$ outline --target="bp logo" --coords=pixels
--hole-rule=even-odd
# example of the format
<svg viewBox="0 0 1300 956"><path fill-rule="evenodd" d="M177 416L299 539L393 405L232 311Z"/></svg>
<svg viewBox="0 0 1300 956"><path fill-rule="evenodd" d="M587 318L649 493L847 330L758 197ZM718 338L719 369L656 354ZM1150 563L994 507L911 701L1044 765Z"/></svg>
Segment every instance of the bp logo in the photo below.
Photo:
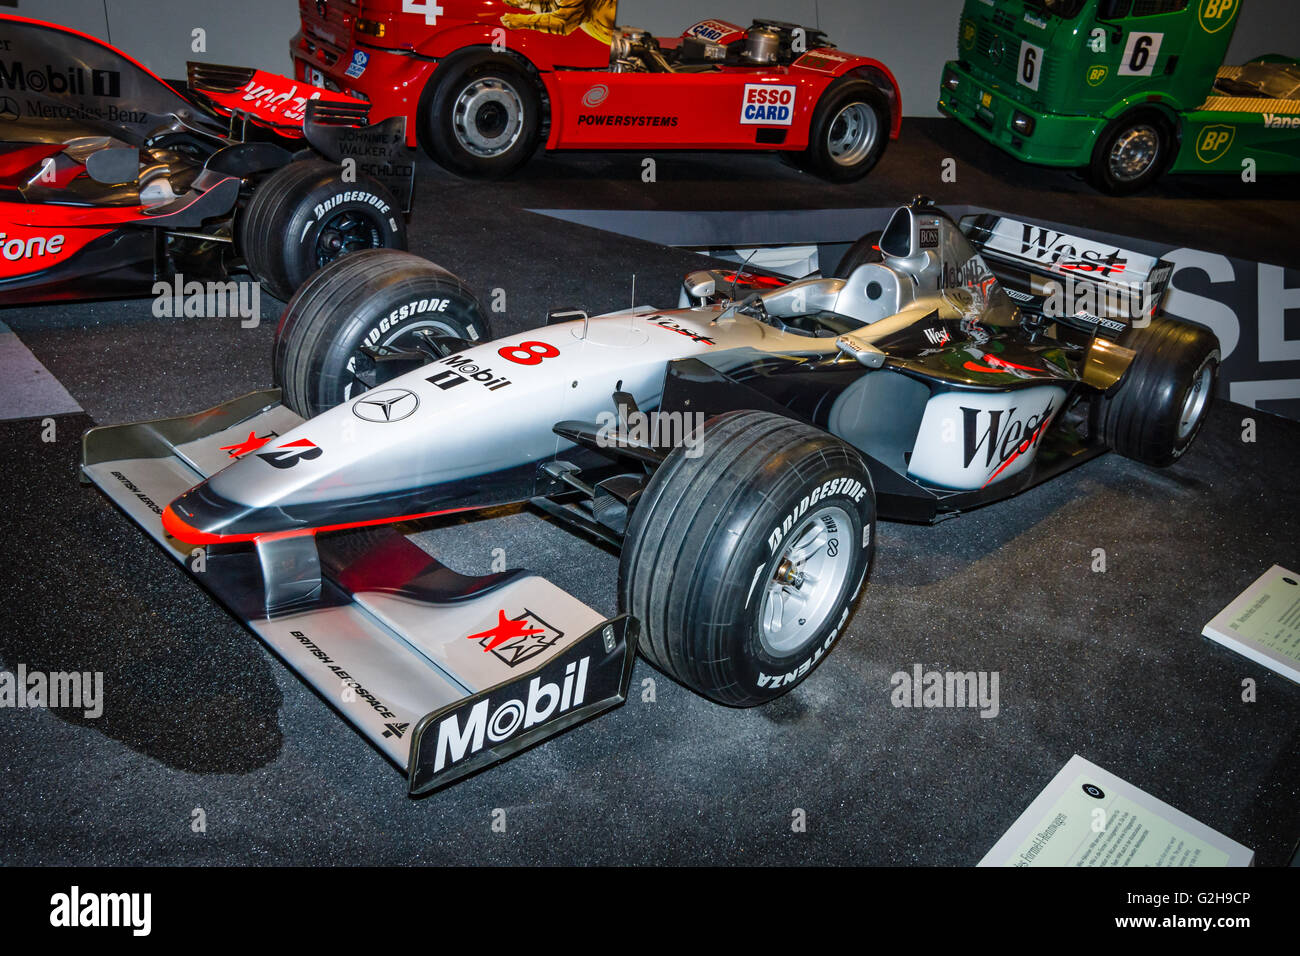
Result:
<svg viewBox="0 0 1300 956"><path fill-rule="evenodd" d="M1223 158L1229 151L1235 138L1235 128L1224 124L1216 124L1205 127L1199 135L1196 144L1196 154L1199 160L1206 164L1212 164Z"/></svg>
<svg viewBox="0 0 1300 956"><path fill-rule="evenodd" d="M1239 0L1200 0L1198 12L1198 18L1202 27L1206 32L1211 34L1219 32L1231 24L1239 7Z"/></svg>
<svg viewBox="0 0 1300 956"><path fill-rule="evenodd" d="M961 43L963 48L969 50L973 48L977 38L977 28L975 23L969 20L963 20L961 28Z"/></svg>
<svg viewBox="0 0 1300 956"><path fill-rule="evenodd" d="M1104 65L1093 65L1087 68L1086 75L1086 80L1089 86L1096 87L1100 86L1106 80L1108 73L1108 66Z"/></svg>

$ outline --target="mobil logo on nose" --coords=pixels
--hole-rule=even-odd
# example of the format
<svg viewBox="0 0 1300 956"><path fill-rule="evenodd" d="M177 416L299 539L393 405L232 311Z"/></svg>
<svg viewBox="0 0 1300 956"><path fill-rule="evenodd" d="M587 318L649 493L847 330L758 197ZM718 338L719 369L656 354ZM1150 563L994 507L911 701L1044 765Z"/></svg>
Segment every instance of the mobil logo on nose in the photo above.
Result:
<svg viewBox="0 0 1300 956"><path fill-rule="evenodd" d="M771 84L746 84L744 88L742 110L740 122L744 124L757 125L774 125L791 126L793 119L793 111L796 101L797 87Z"/></svg>

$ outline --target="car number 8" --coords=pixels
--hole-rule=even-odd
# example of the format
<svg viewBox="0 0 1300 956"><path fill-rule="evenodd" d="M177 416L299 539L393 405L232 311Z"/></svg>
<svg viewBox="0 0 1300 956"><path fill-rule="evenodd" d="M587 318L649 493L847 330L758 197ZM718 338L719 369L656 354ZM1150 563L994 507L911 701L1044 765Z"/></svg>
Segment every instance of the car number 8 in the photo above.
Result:
<svg viewBox="0 0 1300 956"><path fill-rule="evenodd" d="M548 343L537 341L526 341L515 346L506 346L498 350L498 354L504 359L516 364L530 366L540 364L543 359L555 357L560 354L559 349Z"/></svg>

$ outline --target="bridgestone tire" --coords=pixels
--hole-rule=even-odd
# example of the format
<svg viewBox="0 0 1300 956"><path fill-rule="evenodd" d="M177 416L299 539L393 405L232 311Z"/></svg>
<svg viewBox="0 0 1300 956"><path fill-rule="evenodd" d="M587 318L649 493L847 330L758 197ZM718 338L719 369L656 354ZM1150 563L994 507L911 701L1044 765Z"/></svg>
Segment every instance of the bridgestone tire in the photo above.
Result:
<svg viewBox="0 0 1300 956"><path fill-rule="evenodd" d="M684 445L675 449L653 475L634 512L625 539L620 569L621 603L641 624L640 651L652 664L699 694L726 705L751 707L788 692L818 666L841 633L868 570L874 550L876 508L872 480L860 456L849 445L814 427L768 412L739 411L712 418L703 425L699 457L691 457ZM781 630L770 629L774 609L789 608Z"/></svg>
<svg viewBox="0 0 1300 956"><path fill-rule="evenodd" d="M362 345L414 349L418 331L470 341L491 339L489 324L474 294L455 275L413 254L389 250L373 250L350 255L319 271L290 299L276 331L272 373L286 405L303 417L312 417L375 386L374 363L361 349Z"/></svg>
<svg viewBox="0 0 1300 956"><path fill-rule="evenodd" d="M878 247L882 233L878 231L874 231L863 236L853 244L845 254L836 268L832 277L846 279L850 277L853 271L863 264L881 262L883 257Z"/></svg>
<svg viewBox="0 0 1300 956"><path fill-rule="evenodd" d="M239 248L251 273L271 295L286 301L319 268L358 250L376 248L405 250L407 242L404 214L387 188L367 176L358 176L356 182L343 182L341 167L321 160L311 159L292 162L257 184L237 223Z"/></svg>
<svg viewBox="0 0 1300 956"><path fill-rule="evenodd" d="M1099 399L1098 419L1102 436L1109 446L1123 456L1160 468L1173 463L1189 448L1203 424L1214 393L1220 361L1220 346L1214 334L1204 327L1160 317L1152 319L1148 327L1130 330L1119 343L1137 353L1120 382Z"/></svg>

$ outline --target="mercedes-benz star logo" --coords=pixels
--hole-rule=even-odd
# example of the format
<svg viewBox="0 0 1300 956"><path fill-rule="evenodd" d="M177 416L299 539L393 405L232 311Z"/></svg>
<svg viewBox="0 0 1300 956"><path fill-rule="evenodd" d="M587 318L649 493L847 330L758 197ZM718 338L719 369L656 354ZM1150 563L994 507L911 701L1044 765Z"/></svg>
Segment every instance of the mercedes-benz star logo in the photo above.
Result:
<svg viewBox="0 0 1300 956"><path fill-rule="evenodd" d="M419 402L418 398L414 393L404 389L388 389L367 394L353 405L353 412L357 417L369 422L388 423L399 421L409 417L418 408Z"/></svg>
<svg viewBox="0 0 1300 956"><path fill-rule="evenodd" d="M0 98L0 120L11 122L18 120L20 117L20 113L18 105L15 100L7 96Z"/></svg>

